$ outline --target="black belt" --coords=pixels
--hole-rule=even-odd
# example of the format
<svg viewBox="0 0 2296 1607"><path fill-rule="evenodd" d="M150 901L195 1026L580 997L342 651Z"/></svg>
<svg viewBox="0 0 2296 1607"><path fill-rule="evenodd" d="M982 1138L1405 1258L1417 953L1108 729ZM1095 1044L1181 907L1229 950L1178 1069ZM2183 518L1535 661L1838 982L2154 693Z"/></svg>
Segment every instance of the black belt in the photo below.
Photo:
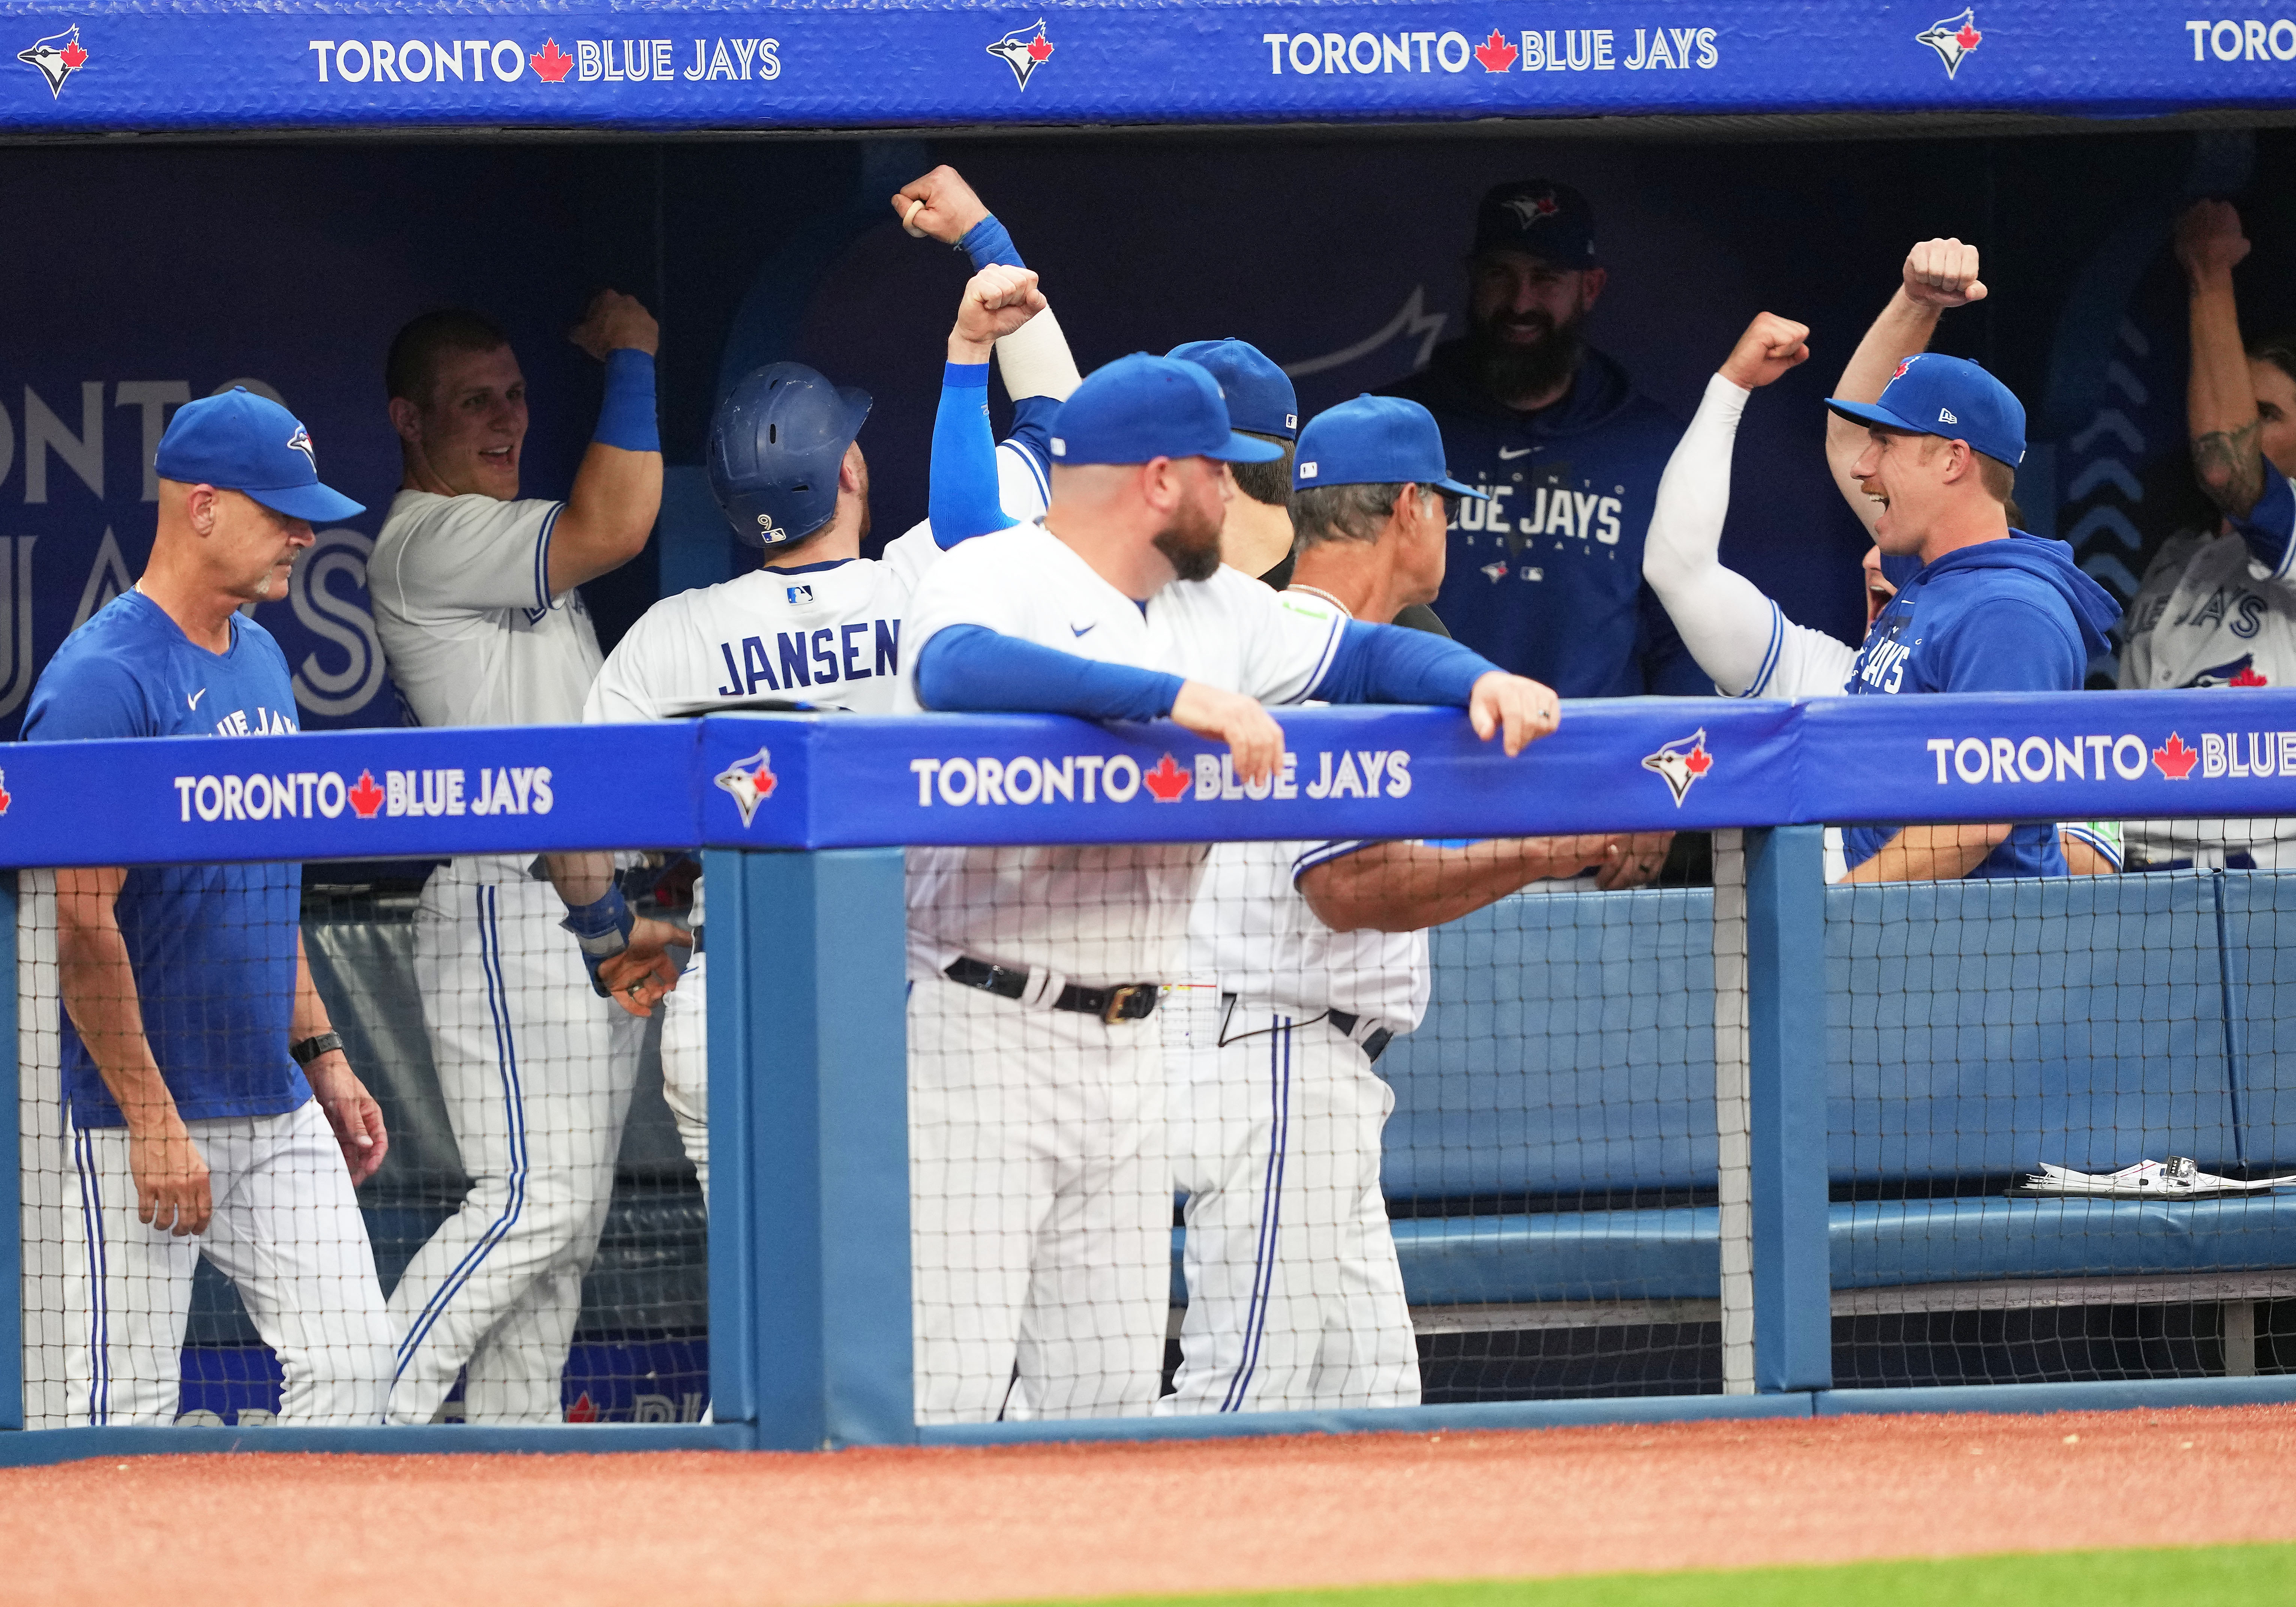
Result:
<svg viewBox="0 0 2296 1607"><path fill-rule="evenodd" d="M1051 1004L1055 1010L1095 1015L1108 1024L1146 1018L1157 1006L1160 988L1154 983L1132 983L1099 989L1069 983ZM1013 1000L1021 1000L1029 994L1030 972L1025 969L1006 968L962 955L945 968L943 974L953 981Z"/></svg>
<svg viewBox="0 0 2296 1607"><path fill-rule="evenodd" d="M1374 1031L1358 1043L1369 1061L1375 1063L1395 1036L1391 1029L1382 1028ZM1355 1014L1333 1009L1327 1012L1327 1021L1352 1040L1362 1018Z"/></svg>

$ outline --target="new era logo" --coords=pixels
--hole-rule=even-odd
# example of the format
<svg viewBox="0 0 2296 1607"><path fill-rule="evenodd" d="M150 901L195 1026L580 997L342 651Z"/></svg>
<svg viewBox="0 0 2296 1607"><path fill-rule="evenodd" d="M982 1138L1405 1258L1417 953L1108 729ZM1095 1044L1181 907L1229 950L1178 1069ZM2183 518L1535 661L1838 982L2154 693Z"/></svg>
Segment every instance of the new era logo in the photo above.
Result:
<svg viewBox="0 0 2296 1607"><path fill-rule="evenodd" d="M1941 423L1957 423L1957 419L1949 410L1941 408L1939 416L1938 422Z"/></svg>

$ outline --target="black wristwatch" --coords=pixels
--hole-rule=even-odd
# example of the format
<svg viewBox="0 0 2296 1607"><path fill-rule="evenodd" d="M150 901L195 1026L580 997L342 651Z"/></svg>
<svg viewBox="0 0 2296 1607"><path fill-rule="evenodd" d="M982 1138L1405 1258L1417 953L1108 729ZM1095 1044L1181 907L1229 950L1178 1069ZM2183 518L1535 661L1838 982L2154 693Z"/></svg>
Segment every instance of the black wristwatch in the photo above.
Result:
<svg viewBox="0 0 2296 1607"><path fill-rule="evenodd" d="M328 1031L290 1044L290 1054L299 1065L307 1068L319 1057L328 1053L340 1050L344 1045L341 1037L334 1031Z"/></svg>

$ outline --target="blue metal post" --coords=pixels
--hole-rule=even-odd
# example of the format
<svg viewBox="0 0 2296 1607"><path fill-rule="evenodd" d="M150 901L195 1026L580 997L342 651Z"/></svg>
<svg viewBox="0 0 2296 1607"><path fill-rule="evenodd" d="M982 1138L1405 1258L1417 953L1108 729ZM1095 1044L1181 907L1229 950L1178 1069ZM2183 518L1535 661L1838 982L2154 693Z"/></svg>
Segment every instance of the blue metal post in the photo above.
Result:
<svg viewBox="0 0 2296 1607"><path fill-rule="evenodd" d="M1828 1201L1823 853L1822 827L1791 826L1746 832L1747 988L1756 1390L1764 1392L1830 1389L1832 1384Z"/></svg>
<svg viewBox="0 0 2296 1607"><path fill-rule="evenodd" d="M22 1430L26 1422L22 1365L22 1189L19 1013L18 897L20 872L0 869L0 977L6 984L0 990L0 1430Z"/></svg>
<svg viewBox="0 0 2296 1607"><path fill-rule="evenodd" d="M734 1240L712 1253L713 1386L723 1378L728 1402L755 1422L761 1448L914 1442L903 863L898 849L793 853L712 854L709 860L713 1239L722 1221L741 1216ZM715 1302L731 1282L743 1282L731 1324L721 1324ZM719 1346L732 1341L744 1349L718 1372ZM714 1136L737 1122L742 1137L723 1149Z"/></svg>

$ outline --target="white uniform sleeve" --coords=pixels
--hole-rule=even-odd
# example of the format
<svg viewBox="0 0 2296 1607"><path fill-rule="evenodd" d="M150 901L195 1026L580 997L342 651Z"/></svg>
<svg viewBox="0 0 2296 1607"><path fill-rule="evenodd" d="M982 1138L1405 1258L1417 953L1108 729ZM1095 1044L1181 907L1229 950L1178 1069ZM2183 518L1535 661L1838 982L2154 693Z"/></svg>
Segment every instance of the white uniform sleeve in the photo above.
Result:
<svg viewBox="0 0 2296 1607"><path fill-rule="evenodd" d="M896 580L903 608L914 594L924 576L942 554L933 537L929 521L921 521L887 545L880 559L888 573Z"/></svg>
<svg viewBox="0 0 2296 1607"><path fill-rule="evenodd" d="M1223 565L1211 582L1234 621L1234 639L1241 646L1243 685L1234 689L1270 704L1295 703L1308 697L1329 669L1349 618L1344 611L1307 593L1277 593L1234 569Z"/></svg>
<svg viewBox="0 0 2296 1607"><path fill-rule="evenodd" d="M1024 442L1013 438L999 443L996 453L1000 504L1008 519L1020 525L1041 520L1049 503L1048 471Z"/></svg>
<svg viewBox="0 0 2296 1607"><path fill-rule="evenodd" d="M439 499L381 564L370 567L369 587L390 592L401 611L410 615L442 610L549 609L556 605L547 581L551 536L565 504L540 499L504 502L475 494Z"/></svg>
<svg viewBox="0 0 2296 1607"><path fill-rule="evenodd" d="M655 644L676 630L676 625L664 618L665 604L657 604L636 621L605 660L587 692L582 713L585 724L646 722L660 717L656 700L649 688L646 672Z"/></svg>

